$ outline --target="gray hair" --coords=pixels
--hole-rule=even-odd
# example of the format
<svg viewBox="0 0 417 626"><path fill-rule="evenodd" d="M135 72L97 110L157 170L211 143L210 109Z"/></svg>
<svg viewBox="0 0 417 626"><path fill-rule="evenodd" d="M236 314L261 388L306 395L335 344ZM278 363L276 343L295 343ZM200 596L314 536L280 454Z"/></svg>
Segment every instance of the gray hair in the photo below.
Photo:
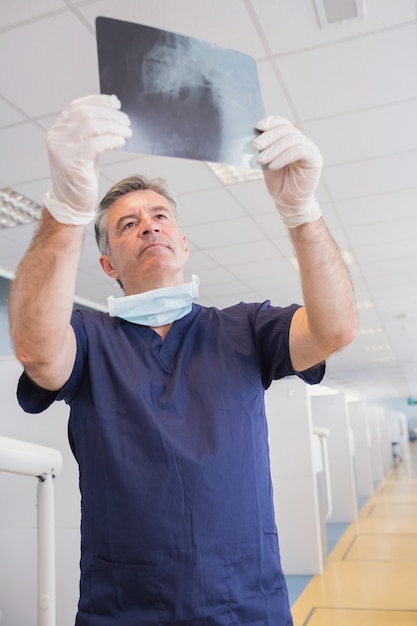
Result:
<svg viewBox="0 0 417 626"><path fill-rule="evenodd" d="M100 202L97 212L94 226L96 241L101 254L110 254L110 250L107 223L107 213L112 204L122 196L135 191L151 190L166 198L171 205L176 217L176 202L168 189L165 179L161 178L149 178L137 174L126 178L113 185Z"/></svg>

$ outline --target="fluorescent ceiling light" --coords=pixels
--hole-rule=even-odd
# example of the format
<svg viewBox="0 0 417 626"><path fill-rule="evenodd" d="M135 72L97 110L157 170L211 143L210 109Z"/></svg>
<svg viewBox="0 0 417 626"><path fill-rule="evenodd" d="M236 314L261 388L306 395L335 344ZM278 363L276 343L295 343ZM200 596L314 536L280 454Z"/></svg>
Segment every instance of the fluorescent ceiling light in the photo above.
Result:
<svg viewBox="0 0 417 626"><path fill-rule="evenodd" d="M353 252L349 249L345 248L346 249L341 249L341 254L344 261L347 266L351 266L355 264L356 262Z"/></svg>
<svg viewBox="0 0 417 626"><path fill-rule="evenodd" d="M375 304L370 300L365 300L363 301L358 301L356 304L358 310L362 310L371 309L375 307Z"/></svg>
<svg viewBox="0 0 417 626"><path fill-rule="evenodd" d="M376 363L384 363L393 362L397 361L397 358L394 356L380 356L371 359L371 362Z"/></svg>
<svg viewBox="0 0 417 626"><path fill-rule="evenodd" d="M379 334L383 332L383 328L381 327L377 327L375 328L371 328L359 329L358 332L359 335L368 335Z"/></svg>
<svg viewBox="0 0 417 626"><path fill-rule="evenodd" d="M263 171L259 169L246 168L220 163L205 162L208 166L219 179L225 184L231 184L253 180L263 179Z"/></svg>
<svg viewBox="0 0 417 626"><path fill-rule="evenodd" d="M24 224L28 224L39 220L42 212L42 207L31 200L9 188L4 188L0 190L0 229L13 227Z"/></svg>
<svg viewBox="0 0 417 626"><path fill-rule="evenodd" d="M298 260L296 256L290 256L289 255L288 260L292 267L298 271L300 270Z"/></svg>
<svg viewBox="0 0 417 626"><path fill-rule="evenodd" d="M364 347L364 350L367 352L374 352L378 351L391 350L391 345L389 344L381 344L377 345L369 345Z"/></svg>

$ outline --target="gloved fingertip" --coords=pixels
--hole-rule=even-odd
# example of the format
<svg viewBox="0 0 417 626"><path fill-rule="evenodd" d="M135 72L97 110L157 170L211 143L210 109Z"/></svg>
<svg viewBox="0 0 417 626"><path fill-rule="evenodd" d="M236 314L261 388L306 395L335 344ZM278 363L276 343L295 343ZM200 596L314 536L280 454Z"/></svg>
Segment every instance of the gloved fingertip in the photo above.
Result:
<svg viewBox="0 0 417 626"><path fill-rule="evenodd" d="M121 102L118 97L114 94L113 93L110 97L110 101L112 106L117 109L120 109L121 107Z"/></svg>
<svg viewBox="0 0 417 626"><path fill-rule="evenodd" d="M250 144L251 148L258 151L259 150L257 138L253 139Z"/></svg>
<svg viewBox="0 0 417 626"><path fill-rule="evenodd" d="M255 138L252 142L252 148L259 152L259 153L263 151L267 146L267 143L261 133L259 136Z"/></svg>
<svg viewBox="0 0 417 626"><path fill-rule="evenodd" d="M261 168L262 169L267 169L267 165L266 165L264 160L261 155L258 155L256 158L256 162Z"/></svg>
<svg viewBox="0 0 417 626"><path fill-rule="evenodd" d="M292 122L288 118L280 116L270 115L263 118L256 123L255 128L263 132L279 126L288 126L293 127Z"/></svg>
<svg viewBox="0 0 417 626"><path fill-rule="evenodd" d="M262 131L266 130L266 122L268 118L265 117L258 121L255 125L255 129Z"/></svg>

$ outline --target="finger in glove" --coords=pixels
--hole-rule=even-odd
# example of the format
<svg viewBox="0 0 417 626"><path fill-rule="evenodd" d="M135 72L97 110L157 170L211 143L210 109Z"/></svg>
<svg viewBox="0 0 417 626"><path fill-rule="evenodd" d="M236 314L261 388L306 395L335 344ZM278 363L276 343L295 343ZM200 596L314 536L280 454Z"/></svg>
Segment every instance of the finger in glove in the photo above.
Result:
<svg viewBox="0 0 417 626"><path fill-rule="evenodd" d="M289 164L298 162L303 169L317 169L321 171L322 163L322 157L318 149L313 142L309 139L296 127L291 122L285 118L274 116L269 116L256 124L257 129L263 131L253 142L253 147L259 151L257 162L261 165L269 169L276 170L283 168Z"/></svg>

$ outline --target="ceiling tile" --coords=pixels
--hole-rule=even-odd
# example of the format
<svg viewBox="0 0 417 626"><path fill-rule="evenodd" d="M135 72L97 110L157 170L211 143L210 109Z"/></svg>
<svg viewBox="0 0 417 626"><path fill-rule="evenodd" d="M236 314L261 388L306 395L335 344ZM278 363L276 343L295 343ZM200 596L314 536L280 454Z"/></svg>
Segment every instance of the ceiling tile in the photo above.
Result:
<svg viewBox="0 0 417 626"><path fill-rule="evenodd" d="M216 222L220 224L222 221L234 218L244 217L245 213L238 203L231 198L226 189L222 188L217 188L182 195L179 200L177 209L180 222L182 227L187 230L189 226L211 222Z"/></svg>
<svg viewBox="0 0 417 626"><path fill-rule="evenodd" d="M215 306L219 308L223 308L227 307L232 306L239 302L252 302L257 301L256 295L253 291L249 290L243 286L241 291L230 293L219 294L212 298L201 298L197 301L200 303L207 306Z"/></svg>
<svg viewBox="0 0 417 626"><path fill-rule="evenodd" d="M368 36L317 48L279 59L278 64L287 88L292 95L292 99L302 120L306 120L370 108L417 97L417 81L410 80L410 76L417 76L417 45L414 23L405 26L373 34ZM391 77L387 85L387 76Z"/></svg>
<svg viewBox="0 0 417 626"><path fill-rule="evenodd" d="M91 238L88 242L84 242L79 265L81 269L90 271L91 269L98 272L100 279L105 275L99 263L99 259L100 255L98 248L95 242Z"/></svg>
<svg viewBox="0 0 417 626"><path fill-rule="evenodd" d="M25 253L27 246L6 238L3 235L1 230L0 233L0 275L4 276L6 274L14 274L18 265Z"/></svg>
<svg viewBox="0 0 417 626"><path fill-rule="evenodd" d="M362 268L355 264L347 268L350 274L354 289L356 301L362 301L370 299L369 293L369 289L362 271Z"/></svg>
<svg viewBox="0 0 417 626"><path fill-rule="evenodd" d="M344 200L361 196L370 196L378 194L409 189L415 186L415 173L417 169L417 151L407 153L395 154L378 158L325 168L323 176L334 200Z"/></svg>
<svg viewBox="0 0 417 626"><path fill-rule="evenodd" d="M415 214L417 205L417 186L416 188L357 198L337 202L337 209L344 226L363 225L370 224L374 222L384 221L388 221L395 217L395 219L400 219L413 216Z"/></svg>
<svg viewBox="0 0 417 626"><path fill-rule="evenodd" d="M59 111L74 98L98 92L98 78L96 44L93 34L71 13L51 17L2 33L0 39L0 56L4 59L13 57L13 63L2 63L0 71L1 94L29 116L34 117ZM16 80L17 76L25 76L25 80ZM29 66L32 71L26 71Z"/></svg>
<svg viewBox="0 0 417 626"><path fill-rule="evenodd" d="M63 0L37 0L36 3L19 2L15 2L12 0L3 0L2 7L2 16L1 25L2 29L10 28L10 27L24 23L31 22L45 16L49 13L53 12L66 10L66 6Z"/></svg>
<svg viewBox="0 0 417 626"><path fill-rule="evenodd" d="M360 111L303 123L303 129L310 138L319 146L327 167L342 162L350 162L384 156L390 153L399 153L417 149L417 99Z"/></svg>
<svg viewBox="0 0 417 626"><path fill-rule="evenodd" d="M244 244L221 246L214 248L207 248L206 253L221 265L229 266L244 262L248 259L255 262L270 259L275 259L279 257L279 253L276 246L271 242L263 240L251 241Z"/></svg>
<svg viewBox="0 0 417 626"><path fill-rule="evenodd" d="M389 294L394 300L396 291L400 294L403 292L406 293L411 290L415 290L417 266L417 259L415 259L413 264L408 264L408 267L401 271L384 274L367 274L367 281L371 292L376 298L380 294Z"/></svg>
<svg viewBox="0 0 417 626"><path fill-rule="evenodd" d="M35 222L31 224L27 224L5 229L0 230L0 236L5 239L9 240L23 246L28 247L33 237L35 230L37 226Z"/></svg>
<svg viewBox="0 0 417 626"><path fill-rule="evenodd" d="M407 258L411 257L415 258L417 247L415 239L392 241L383 241L385 242L375 244L372 240L371 234L369 235L368 242L362 244L361 246L355 247L355 256L358 261L365 266L366 263L372 261L386 260L398 258ZM363 229L369 233L369 229ZM361 240L363 243L363 238Z"/></svg>
<svg viewBox="0 0 417 626"><path fill-rule="evenodd" d="M269 60L258 61L257 66L258 73L263 100L265 113L267 115L279 115L294 121L296 113L283 89L281 85L279 74L276 69L275 64Z"/></svg>
<svg viewBox="0 0 417 626"><path fill-rule="evenodd" d="M27 118L23 115L15 108L9 104L2 98L0 96L0 128L15 124L21 122L26 121Z"/></svg>
<svg viewBox="0 0 417 626"><path fill-rule="evenodd" d="M366 11L367 19L346 21L342 24L335 24L325 29L320 28L313 2L309 0L291 0L291 2L272 2L268 0L253 0L253 6L260 20L269 45L273 53L278 54L321 45L334 41L347 39L410 21L415 20L415 5L413 1L407 0L366 0Z"/></svg>
<svg viewBox="0 0 417 626"><path fill-rule="evenodd" d="M271 214L276 212L273 201L267 190L266 186L263 179L259 180L247 181L235 184L229 185L228 189L231 195L236 198L244 209L251 215L269 213Z"/></svg>
<svg viewBox="0 0 417 626"><path fill-rule="evenodd" d="M374 308L369 309L363 309L358 311L358 315L359 325L360 329L376 329L381 328L381 319L378 311ZM358 334L358 339L362 335Z"/></svg>
<svg viewBox="0 0 417 626"><path fill-rule="evenodd" d="M256 214L252 217L253 221L257 224L264 234L264 235L271 239L284 238L288 239L289 237L288 230L283 223L280 217L274 209L268 213Z"/></svg>
<svg viewBox="0 0 417 626"><path fill-rule="evenodd" d="M50 185L49 169L46 165L46 171L48 171L48 176L45 178L39 178L38 180L34 181L18 183L13 185L13 189L38 204L43 206L43 201L45 194L48 189ZM42 150L44 151L44 147Z"/></svg>
<svg viewBox="0 0 417 626"><path fill-rule="evenodd" d="M417 245L416 247L415 254L411 257L391 259L381 259L375 262L367 263L362 263L362 269L366 277L383 277L384 281L388 277L394 277L396 281L398 275L405 276L412 270L414 276L417 277Z"/></svg>
<svg viewBox="0 0 417 626"><path fill-rule="evenodd" d="M220 223L222 224L210 223L194 226L187 227L187 238L191 241L199 248L203 249L236 244L238 243L262 240L263 236L262 232L250 218L246 217L239 219L225 220Z"/></svg>
<svg viewBox="0 0 417 626"><path fill-rule="evenodd" d="M189 256L187 264L187 268L190 272L194 273L198 272L203 269L212 268L217 266L216 262L210 255L205 252L198 250L191 250Z"/></svg>
<svg viewBox="0 0 417 626"><path fill-rule="evenodd" d="M257 261L251 260L251 262L237 264L228 266L233 275L239 279L244 280L261 277L268 278L268 281L277 281L278 284L281 274L287 274L293 271L288 259L278 258L276 254L275 258Z"/></svg>
<svg viewBox="0 0 417 626"><path fill-rule="evenodd" d="M302 305L303 303L303 299L302 292L298 277L294 272L294 276L284 282L282 275L275 285L277 286L271 286L271 281L265 282L263 285L261 279L248 279L247 283L259 292L260 296L259 301L269 300L273 306L285 307L294 303Z"/></svg>
<svg viewBox="0 0 417 626"><path fill-rule="evenodd" d="M242 292L247 292L248 288L244 282L233 279L229 281L224 281L216 284L216 283L207 284L201 283L199 289L202 296L210 298L210 299L217 298L220 296L235 295ZM236 303L236 300L233 301Z"/></svg>
<svg viewBox="0 0 417 626"><path fill-rule="evenodd" d="M231 272L226 269L222 267L217 266L217 267L206 268L200 270L198 276L200 280L200 287L206 290L209 285L215 285L217 286L223 283L229 283L235 280L235 276Z"/></svg>
<svg viewBox="0 0 417 626"><path fill-rule="evenodd" d="M371 239L369 231L361 226L351 226L346 229L349 239L355 247L366 246L370 243L375 244L379 243L400 242L410 240L416 241L417 237L417 217L401 219L375 223L372 228L372 234Z"/></svg>
<svg viewBox="0 0 417 626"><path fill-rule="evenodd" d="M6 128L0 129L0 144L3 148L0 154L0 170L4 179L8 180L8 185L11 186L21 182L32 181L38 178L44 178L49 175L49 165L46 152L44 132L34 124L29 122ZM15 167L18 162L19 166Z"/></svg>

